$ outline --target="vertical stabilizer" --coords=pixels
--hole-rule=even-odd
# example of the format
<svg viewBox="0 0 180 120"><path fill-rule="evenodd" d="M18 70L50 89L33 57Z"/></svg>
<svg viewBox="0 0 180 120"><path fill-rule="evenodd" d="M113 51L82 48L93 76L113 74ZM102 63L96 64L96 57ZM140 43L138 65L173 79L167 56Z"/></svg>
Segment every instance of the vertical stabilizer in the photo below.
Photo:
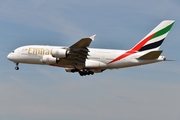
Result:
<svg viewBox="0 0 180 120"><path fill-rule="evenodd" d="M154 50L158 50L160 46L168 34L175 21L173 20L164 20L147 35L138 43L130 50L133 51L139 51L139 52L148 50L152 51Z"/></svg>

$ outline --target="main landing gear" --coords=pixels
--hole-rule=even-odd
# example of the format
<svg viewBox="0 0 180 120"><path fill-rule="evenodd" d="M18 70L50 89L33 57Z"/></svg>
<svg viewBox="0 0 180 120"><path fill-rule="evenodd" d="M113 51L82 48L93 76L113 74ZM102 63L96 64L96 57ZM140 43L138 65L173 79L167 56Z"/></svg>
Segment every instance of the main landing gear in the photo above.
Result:
<svg viewBox="0 0 180 120"><path fill-rule="evenodd" d="M95 73L93 71L85 70L80 70L79 73L81 76L92 75Z"/></svg>
<svg viewBox="0 0 180 120"><path fill-rule="evenodd" d="M16 63L16 65L15 70L19 70L18 64L20 63Z"/></svg>
<svg viewBox="0 0 180 120"><path fill-rule="evenodd" d="M72 68L68 69L67 67L66 72L72 72L73 73L78 72L80 76L91 75L95 74L94 73L94 72L88 69L81 69L81 70L76 68L70 69Z"/></svg>

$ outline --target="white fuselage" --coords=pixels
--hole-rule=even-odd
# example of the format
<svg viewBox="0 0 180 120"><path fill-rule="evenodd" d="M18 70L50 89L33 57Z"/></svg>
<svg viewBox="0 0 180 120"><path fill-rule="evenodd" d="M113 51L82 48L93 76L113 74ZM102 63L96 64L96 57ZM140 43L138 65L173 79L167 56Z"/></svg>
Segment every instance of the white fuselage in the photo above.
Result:
<svg viewBox="0 0 180 120"><path fill-rule="evenodd" d="M94 70L94 72L101 72L98 70L113 69L128 67L146 64L162 61L163 61L165 57L160 55L158 59L148 60L140 60L136 59L145 54L148 52L139 52L128 55L125 57L121 59L114 61L113 60L126 53L128 51L126 50L121 50L105 49L101 49L89 48L88 56L86 60L85 67L83 68L76 66L77 68L82 69L89 69L91 70L96 69L97 71ZM57 63L53 60L56 58L52 57L52 49L58 49L67 48L63 46L52 46L34 45L30 45L28 46L23 46L16 49L7 56L8 59L16 63L36 64L42 64L46 65L57 66L67 68L74 68L74 64L73 66L69 61L66 61L66 58L60 58L60 62L58 63Z"/></svg>

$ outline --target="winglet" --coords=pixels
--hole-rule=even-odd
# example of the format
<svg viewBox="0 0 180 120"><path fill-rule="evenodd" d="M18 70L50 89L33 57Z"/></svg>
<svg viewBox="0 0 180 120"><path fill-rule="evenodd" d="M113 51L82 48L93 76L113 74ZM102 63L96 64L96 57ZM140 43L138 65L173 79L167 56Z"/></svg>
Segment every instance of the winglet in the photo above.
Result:
<svg viewBox="0 0 180 120"><path fill-rule="evenodd" d="M94 35L90 37L88 37L94 41L94 39L96 35L97 34Z"/></svg>

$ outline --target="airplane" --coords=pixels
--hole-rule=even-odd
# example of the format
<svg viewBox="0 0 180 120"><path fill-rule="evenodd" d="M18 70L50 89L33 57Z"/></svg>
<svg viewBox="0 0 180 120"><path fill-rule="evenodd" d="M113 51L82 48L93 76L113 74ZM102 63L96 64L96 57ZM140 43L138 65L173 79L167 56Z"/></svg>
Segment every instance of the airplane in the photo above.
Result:
<svg viewBox="0 0 180 120"><path fill-rule="evenodd" d="M65 71L73 73L77 72L82 76L88 75L92 75L95 73L100 73L108 69L116 69L142 65L154 63L163 61L167 61L165 56L161 56L162 50L159 50L160 46L165 39L175 21L173 20L164 20L148 34L139 42L135 46L128 50L105 49L89 48L90 43L94 40L95 35L88 38L83 38L74 44L69 47L65 46L55 46L33 45L29 45L20 47L16 49L12 52L8 54L7 58L16 64L15 70L19 70L19 63L32 64L37 64L55 66L65 68Z"/></svg>

